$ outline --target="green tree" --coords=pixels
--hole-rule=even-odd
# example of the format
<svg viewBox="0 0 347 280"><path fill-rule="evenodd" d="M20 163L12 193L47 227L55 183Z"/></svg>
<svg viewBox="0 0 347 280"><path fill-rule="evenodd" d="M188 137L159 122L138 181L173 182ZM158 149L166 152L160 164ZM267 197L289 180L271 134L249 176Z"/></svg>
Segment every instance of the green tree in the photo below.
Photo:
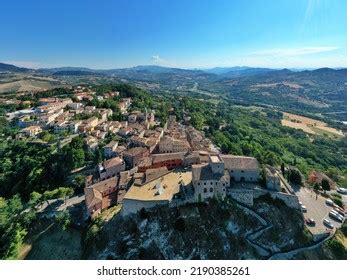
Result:
<svg viewBox="0 0 347 280"><path fill-rule="evenodd" d="M30 194L30 199L28 203L29 206L36 207L40 207L40 206L42 202L42 198L43 198L42 194L39 193L35 191Z"/></svg>
<svg viewBox="0 0 347 280"><path fill-rule="evenodd" d="M301 175L299 171L295 169L291 169L288 175L288 178L290 182L297 185L301 185L302 183L302 179Z"/></svg>
<svg viewBox="0 0 347 280"><path fill-rule="evenodd" d="M338 240L334 238L327 242L327 246L330 248L336 259L345 259L347 255L347 252L343 244Z"/></svg>
<svg viewBox="0 0 347 280"><path fill-rule="evenodd" d="M324 178L323 178L321 182L322 189L325 191L323 192L330 191L330 184L328 180Z"/></svg>
<svg viewBox="0 0 347 280"><path fill-rule="evenodd" d="M316 182L313 186L313 188L317 193L320 189L320 185L317 183Z"/></svg>
<svg viewBox="0 0 347 280"><path fill-rule="evenodd" d="M20 248L27 233L26 227L30 225L32 221L31 219L33 216L28 214L30 213L24 209L23 205L19 196L15 195L12 199L7 200L0 197L0 259L16 259L18 256Z"/></svg>
<svg viewBox="0 0 347 280"><path fill-rule="evenodd" d="M59 187L57 190L56 198L60 198L64 199L64 203L66 203L67 198L71 197L72 196L74 192L72 188L68 187Z"/></svg>
<svg viewBox="0 0 347 280"><path fill-rule="evenodd" d="M204 124L204 119L203 115L202 115L199 113L192 113L191 116L191 123L196 129L201 130L202 130L202 128Z"/></svg>
<svg viewBox="0 0 347 280"><path fill-rule="evenodd" d="M73 185L74 189L78 192L83 190L85 186L85 176L81 175L77 175L73 180Z"/></svg>
<svg viewBox="0 0 347 280"><path fill-rule="evenodd" d="M284 177L285 174L285 165L282 161L281 166L281 172Z"/></svg>
<svg viewBox="0 0 347 280"><path fill-rule="evenodd" d="M65 210L65 211L58 212L56 216L56 221L61 225L64 230L66 230L71 223L71 217L68 211Z"/></svg>
<svg viewBox="0 0 347 280"><path fill-rule="evenodd" d="M74 169L82 167L85 163L85 154L83 149L81 148L76 148L78 149L73 148L69 151L68 156L69 164L71 169Z"/></svg>

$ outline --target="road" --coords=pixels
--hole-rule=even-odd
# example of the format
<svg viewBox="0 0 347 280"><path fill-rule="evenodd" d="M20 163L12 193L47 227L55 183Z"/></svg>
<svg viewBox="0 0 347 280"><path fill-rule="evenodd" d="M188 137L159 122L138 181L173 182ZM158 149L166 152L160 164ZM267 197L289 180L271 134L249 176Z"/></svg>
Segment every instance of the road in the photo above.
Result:
<svg viewBox="0 0 347 280"><path fill-rule="evenodd" d="M70 198L65 201L65 204L63 199L55 199L47 201L50 203L44 202L38 210L37 212L40 213L47 211L53 211L57 212L66 210L67 208L78 204L84 201L85 200L85 196L83 195L79 195Z"/></svg>
<svg viewBox="0 0 347 280"><path fill-rule="evenodd" d="M307 207L307 212L303 214L305 218L313 218L316 222L316 226L312 227L308 227L313 234L319 234L327 232L328 230L324 225L322 221L326 218L331 221L333 225L337 228L341 228L341 223L335 221L329 217L329 213L333 208L325 204L326 198L315 194L314 192L307 188L303 187L300 188L294 188L295 193L298 197L302 204Z"/></svg>

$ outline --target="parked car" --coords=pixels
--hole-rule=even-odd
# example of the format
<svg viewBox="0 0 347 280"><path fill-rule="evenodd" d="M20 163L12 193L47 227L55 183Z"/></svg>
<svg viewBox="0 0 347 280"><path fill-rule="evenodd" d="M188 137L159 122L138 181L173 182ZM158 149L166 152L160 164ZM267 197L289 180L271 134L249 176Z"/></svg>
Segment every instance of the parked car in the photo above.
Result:
<svg viewBox="0 0 347 280"><path fill-rule="evenodd" d="M345 217L339 213L334 209L330 211L338 216L342 218L340 219L342 219Z"/></svg>
<svg viewBox="0 0 347 280"><path fill-rule="evenodd" d="M327 227L331 229L335 228L334 227L334 225L330 222L331 221L327 219L323 219L323 224Z"/></svg>
<svg viewBox="0 0 347 280"><path fill-rule="evenodd" d="M315 226L316 224L315 220L311 218L307 219L305 221L307 225L311 226Z"/></svg>
<svg viewBox="0 0 347 280"><path fill-rule="evenodd" d="M344 217L345 217L345 213L344 209L336 205L332 208L337 212L337 213Z"/></svg>
<svg viewBox="0 0 347 280"><path fill-rule="evenodd" d="M337 192L341 194L347 194L347 189L345 188L337 188Z"/></svg>
<svg viewBox="0 0 347 280"><path fill-rule="evenodd" d="M326 199L326 204L329 206L333 206L334 204L334 202L330 199Z"/></svg>
<svg viewBox="0 0 347 280"><path fill-rule="evenodd" d="M335 211L333 209L330 213L329 211L329 216L334 219L342 223L343 221L343 217Z"/></svg>
<svg viewBox="0 0 347 280"><path fill-rule="evenodd" d="M302 205L301 204L301 208L302 212L307 212L307 210L306 206Z"/></svg>

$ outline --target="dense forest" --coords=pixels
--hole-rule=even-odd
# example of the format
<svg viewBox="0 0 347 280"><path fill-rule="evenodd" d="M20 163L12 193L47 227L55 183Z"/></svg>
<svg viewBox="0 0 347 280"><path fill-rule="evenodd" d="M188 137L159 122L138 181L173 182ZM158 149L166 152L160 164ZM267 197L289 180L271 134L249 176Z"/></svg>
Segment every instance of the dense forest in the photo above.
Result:
<svg viewBox="0 0 347 280"><path fill-rule="evenodd" d="M302 131L283 126L281 125L282 113L271 109L248 106L236 106L226 101L222 101L199 98L182 97L174 100L173 105L176 113L181 120L187 115L191 117L190 122L197 128L206 132L206 136L210 138L214 143L218 145L223 153L227 153L250 156L254 156L262 163L278 166L282 163L289 165L295 165L302 173L307 174L310 170L315 169L322 170L337 181L342 180L344 185L346 182L338 175L346 175L347 165L347 140L344 136L338 139L332 139L322 136L315 135L310 137Z"/></svg>

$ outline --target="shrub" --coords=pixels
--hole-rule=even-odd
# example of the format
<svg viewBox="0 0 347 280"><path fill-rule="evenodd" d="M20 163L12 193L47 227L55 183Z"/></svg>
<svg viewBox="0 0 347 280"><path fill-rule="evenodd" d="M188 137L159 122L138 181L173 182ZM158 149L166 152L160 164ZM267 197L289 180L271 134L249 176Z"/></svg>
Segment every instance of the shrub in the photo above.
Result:
<svg viewBox="0 0 347 280"><path fill-rule="evenodd" d="M328 249L329 248L337 259L345 259L343 258L347 255L343 244L339 241L336 239L332 239L327 242Z"/></svg>
<svg viewBox="0 0 347 280"><path fill-rule="evenodd" d="M293 169L289 171L288 177L289 181L294 184L301 185L302 183L302 178L300 172L297 170Z"/></svg>
<svg viewBox="0 0 347 280"><path fill-rule="evenodd" d="M333 202L338 205L338 206L343 207L344 204L341 198L336 197L332 197Z"/></svg>
<svg viewBox="0 0 347 280"><path fill-rule="evenodd" d="M347 222L345 219L345 221L341 228L342 233L346 236L344 237L347 237Z"/></svg>
<svg viewBox="0 0 347 280"><path fill-rule="evenodd" d="M321 184L323 190L326 191L330 191L330 184L328 180L326 179L322 179Z"/></svg>

